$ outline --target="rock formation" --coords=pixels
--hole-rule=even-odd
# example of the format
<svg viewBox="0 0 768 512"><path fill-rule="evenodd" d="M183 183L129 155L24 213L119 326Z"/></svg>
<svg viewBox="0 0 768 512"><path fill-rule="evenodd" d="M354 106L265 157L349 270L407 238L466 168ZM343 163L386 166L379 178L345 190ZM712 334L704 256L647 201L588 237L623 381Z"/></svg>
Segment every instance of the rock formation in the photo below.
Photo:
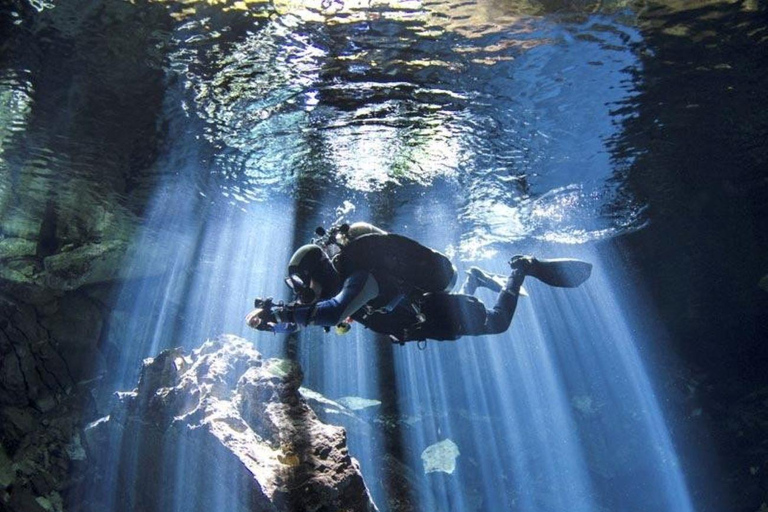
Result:
<svg viewBox="0 0 768 512"><path fill-rule="evenodd" d="M68 326L70 335L79 337L80 349L74 343L69 351L62 351L58 340L52 336L52 330L57 331L33 306L15 303L0 297L0 510L31 512L62 511L63 498L60 493L77 479L85 458L79 435L84 405L73 372L75 362L71 356L88 350L88 345L94 343L90 332Z"/></svg>
<svg viewBox="0 0 768 512"><path fill-rule="evenodd" d="M179 349L167 350L144 363L137 389L119 394L109 416L97 420L86 428L86 447L97 477L79 499L85 510L141 510L146 512L175 510L354 511L377 511L363 480L357 462L349 456L344 428L322 423L299 393L302 376L299 366L277 360L265 360L245 340L232 336L223 336L206 343L188 356Z"/></svg>

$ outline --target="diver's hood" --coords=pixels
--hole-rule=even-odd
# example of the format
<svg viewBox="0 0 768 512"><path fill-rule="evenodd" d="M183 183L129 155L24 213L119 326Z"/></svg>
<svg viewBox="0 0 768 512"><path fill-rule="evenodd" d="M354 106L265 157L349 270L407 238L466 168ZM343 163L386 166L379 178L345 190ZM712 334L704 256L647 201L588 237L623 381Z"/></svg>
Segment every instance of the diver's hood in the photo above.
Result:
<svg viewBox="0 0 768 512"><path fill-rule="evenodd" d="M311 303L318 299L324 299L332 297L339 291L341 284L340 277L322 248L314 244L308 244L301 247L294 253L289 262L287 284L303 303ZM315 297L314 291L309 287L311 279L316 280L322 287L320 297Z"/></svg>

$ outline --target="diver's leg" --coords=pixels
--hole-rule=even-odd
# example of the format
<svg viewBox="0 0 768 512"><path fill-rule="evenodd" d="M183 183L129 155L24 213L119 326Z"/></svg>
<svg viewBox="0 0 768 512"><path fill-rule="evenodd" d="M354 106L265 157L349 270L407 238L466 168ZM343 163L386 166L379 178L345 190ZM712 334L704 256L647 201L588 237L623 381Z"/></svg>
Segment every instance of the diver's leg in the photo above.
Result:
<svg viewBox="0 0 768 512"><path fill-rule="evenodd" d="M508 329L510 325L515 312L522 284L524 279L535 260L531 257L523 256L516 256L509 262L512 268L512 272L508 278L505 285L498 295L496 303L492 310L487 311L483 332L482 334L496 334L504 332Z"/></svg>
<svg viewBox="0 0 768 512"><path fill-rule="evenodd" d="M478 287L482 287L497 292L501 291L504 286L503 277L488 273L477 267L472 267L466 271L466 278L459 292L460 294L473 295Z"/></svg>
<svg viewBox="0 0 768 512"><path fill-rule="evenodd" d="M470 295L474 295L475 292L478 286L476 279L468 272L466 272L466 276L464 281L461 287L458 292L460 294Z"/></svg>

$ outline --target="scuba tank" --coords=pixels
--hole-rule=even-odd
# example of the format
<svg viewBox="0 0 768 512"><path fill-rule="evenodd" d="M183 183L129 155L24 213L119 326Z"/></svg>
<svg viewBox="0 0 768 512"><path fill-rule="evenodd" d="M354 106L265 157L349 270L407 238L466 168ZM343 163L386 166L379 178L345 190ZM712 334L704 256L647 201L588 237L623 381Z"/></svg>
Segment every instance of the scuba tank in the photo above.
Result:
<svg viewBox="0 0 768 512"><path fill-rule="evenodd" d="M352 241L362 236L371 234L384 235L388 233L368 223L362 222L358 222L350 225L346 223L333 226L327 230L321 226L315 229L315 233L318 237L311 240L312 243L322 248L331 261Z"/></svg>
<svg viewBox="0 0 768 512"><path fill-rule="evenodd" d="M457 276L456 269L446 256L404 236L388 233L368 223L360 222L351 225L344 224L326 229L320 227L314 232L319 236L311 241L322 248L343 280L355 272L363 270L372 274L379 285L380 295L354 314L353 319L377 332L401 337L404 331L425 322L425 316L421 310L421 302L426 294L447 292L454 286Z"/></svg>
<svg viewBox="0 0 768 512"><path fill-rule="evenodd" d="M316 233L319 237L311 241L323 249L341 276L345 277L358 270L364 270L372 273L379 283L394 279L400 283L407 291L414 289L423 293L449 291L455 284L457 277L456 269L446 256L404 236L388 233L368 223L360 222L351 225L347 224L332 227L328 230L318 226Z"/></svg>

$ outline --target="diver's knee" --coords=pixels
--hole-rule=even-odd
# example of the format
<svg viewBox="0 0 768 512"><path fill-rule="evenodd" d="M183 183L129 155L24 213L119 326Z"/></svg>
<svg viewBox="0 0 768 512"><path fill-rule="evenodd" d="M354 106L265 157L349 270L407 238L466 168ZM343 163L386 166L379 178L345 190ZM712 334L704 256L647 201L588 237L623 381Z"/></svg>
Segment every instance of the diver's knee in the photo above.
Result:
<svg viewBox="0 0 768 512"><path fill-rule="evenodd" d="M512 315L508 316L498 312L495 314L489 313L485 326L485 330L486 334L500 334L506 332L510 328L512 320Z"/></svg>

